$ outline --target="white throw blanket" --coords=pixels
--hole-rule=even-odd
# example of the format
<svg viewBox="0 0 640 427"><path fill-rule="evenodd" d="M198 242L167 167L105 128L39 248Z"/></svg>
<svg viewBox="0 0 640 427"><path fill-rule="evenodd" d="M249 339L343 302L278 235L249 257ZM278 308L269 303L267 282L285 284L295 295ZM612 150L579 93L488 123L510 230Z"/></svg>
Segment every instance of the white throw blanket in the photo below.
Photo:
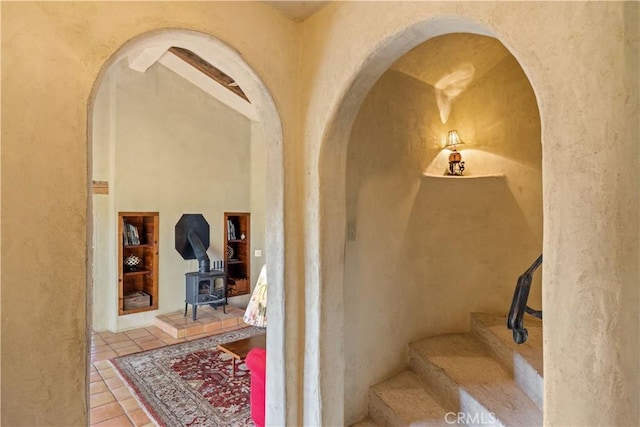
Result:
<svg viewBox="0 0 640 427"><path fill-rule="evenodd" d="M267 278L266 265L263 265L254 290L243 317L244 322L248 324L260 327L266 327L267 323L266 315L267 293Z"/></svg>

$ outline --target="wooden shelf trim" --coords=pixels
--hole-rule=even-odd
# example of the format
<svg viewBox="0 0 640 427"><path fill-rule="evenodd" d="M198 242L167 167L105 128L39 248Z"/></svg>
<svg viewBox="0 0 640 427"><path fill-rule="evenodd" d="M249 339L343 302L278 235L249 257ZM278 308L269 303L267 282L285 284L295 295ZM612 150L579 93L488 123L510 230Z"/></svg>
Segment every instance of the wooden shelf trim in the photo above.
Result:
<svg viewBox="0 0 640 427"><path fill-rule="evenodd" d="M126 275L139 275L150 274L153 272L150 270L139 270L135 271L124 271L123 274Z"/></svg>
<svg viewBox="0 0 640 427"><path fill-rule="evenodd" d="M121 310L120 314L130 314L148 311L151 309L157 309L157 307L142 307L138 308L135 308L127 310ZM121 304L123 304L123 301L120 301Z"/></svg>

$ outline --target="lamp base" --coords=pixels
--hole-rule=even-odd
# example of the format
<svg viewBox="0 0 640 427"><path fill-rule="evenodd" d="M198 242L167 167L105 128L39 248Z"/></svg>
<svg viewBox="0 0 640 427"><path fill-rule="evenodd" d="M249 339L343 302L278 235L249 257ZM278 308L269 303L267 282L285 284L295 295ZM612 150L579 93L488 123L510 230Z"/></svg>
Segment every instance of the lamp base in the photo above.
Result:
<svg viewBox="0 0 640 427"><path fill-rule="evenodd" d="M457 160L459 161L450 161L449 164L449 168L447 172L446 173L447 176L463 176L463 172L465 168L465 162L461 161Z"/></svg>
<svg viewBox="0 0 640 427"><path fill-rule="evenodd" d="M449 169L446 173L446 175L451 176L462 176L465 168L464 162L461 161L461 155L454 147L448 158L449 162Z"/></svg>

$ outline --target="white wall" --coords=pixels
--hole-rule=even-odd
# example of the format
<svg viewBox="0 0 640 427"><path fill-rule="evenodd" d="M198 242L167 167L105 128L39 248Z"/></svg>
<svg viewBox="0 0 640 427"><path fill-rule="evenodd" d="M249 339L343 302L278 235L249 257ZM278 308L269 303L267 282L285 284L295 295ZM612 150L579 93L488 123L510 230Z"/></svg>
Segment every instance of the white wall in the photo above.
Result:
<svg viewBox="0 0 640 427"><path fill-rule="evenodd" d="M442 124L433 87L396 70L387 71L370 91L356 118L348 147L347 170L347 219L356 222L356 240L347 241L344 290L345 324L345 423L353 423L365 416L368 388L407 365L406 351L408 343L423 336L469 330L469 313L476 311L504 314L508 312L517 278L541 252L542 231L540 123L532 88L514 58L510 56L468 88L453 104L450 120ZM457 129L466 141L462 154L469 166L468 177L448 178L442 176L447 163L448 150L442 151L441 139L449 129ZM533 290L531 304L539 306L541 290L539 283ZM424 170L433 172L433 176L423 177ZM438 38L428 42L437 45Z"/></svg>
<svg viewBox="0 0 640 427"><path fill-rule="evenodd" d="M252 127L250 121L159 64L155 64L144 73L133 71L123 62L115 66L111 78L115 85L111 98L115 104L112 110L107 109L108 102L99 96L96 108L96 146L101 148L94 153L96 175L108 175L111 187L109 196L95 195L94 213L97 242L95 262L94 329L122 330L151 324L157 314L184 309L184 273L197 270L197 260L183 260L174 247L175 225L183 213L202 213L210 225L209 257L214 260L223 258L223 215L225 211L250 211L255 232L252 236L252 247L264 246L264 186L251 189L252 181L264 182L264 141L258 138L252 144ZM117 211L158 211L160 215L159 260L159 310L117 317L117 288L113 273L118 270L115 261L115 237ZM248 295L230 299L231 304L243 306L248 300ZM113 144L112 154L103 146ZM252 284L258 278L252 275Z"/></svg>

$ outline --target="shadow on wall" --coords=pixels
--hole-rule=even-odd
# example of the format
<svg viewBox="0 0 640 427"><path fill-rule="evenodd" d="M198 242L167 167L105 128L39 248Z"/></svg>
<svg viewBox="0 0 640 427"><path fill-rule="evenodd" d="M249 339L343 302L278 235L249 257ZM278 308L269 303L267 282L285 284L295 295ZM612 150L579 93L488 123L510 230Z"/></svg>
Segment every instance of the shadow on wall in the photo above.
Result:
<svg viewBox="0 0 640 427"><path fill-rule="evenodd" d="M488 175L503 174L507 185L518 205L527 222L534 239L541 250L542 244L542 207L540 202L541 192L542 172L540 168L510 157L478 149L462 149L460 152L466 165L464 177L480 177ZM425 171L425 175L442 176L448 169L448 160L449 150L443 150L430 162Z"/></svg>
<svg viewBox="0 0 640 427"><path fill-rule="evenodd" d="M470 312L479 311L503 314L508 311L516 278L539 254L539 241L531 231L526 218L510 189L504 176L488 176L473 178L455 178L423 177L408 221L398 268L409 281L402 286L413 295L406 298L407 309L418 314L421 328L415 331L415 338L450 331L464 331L468 329Z"/></svg>

